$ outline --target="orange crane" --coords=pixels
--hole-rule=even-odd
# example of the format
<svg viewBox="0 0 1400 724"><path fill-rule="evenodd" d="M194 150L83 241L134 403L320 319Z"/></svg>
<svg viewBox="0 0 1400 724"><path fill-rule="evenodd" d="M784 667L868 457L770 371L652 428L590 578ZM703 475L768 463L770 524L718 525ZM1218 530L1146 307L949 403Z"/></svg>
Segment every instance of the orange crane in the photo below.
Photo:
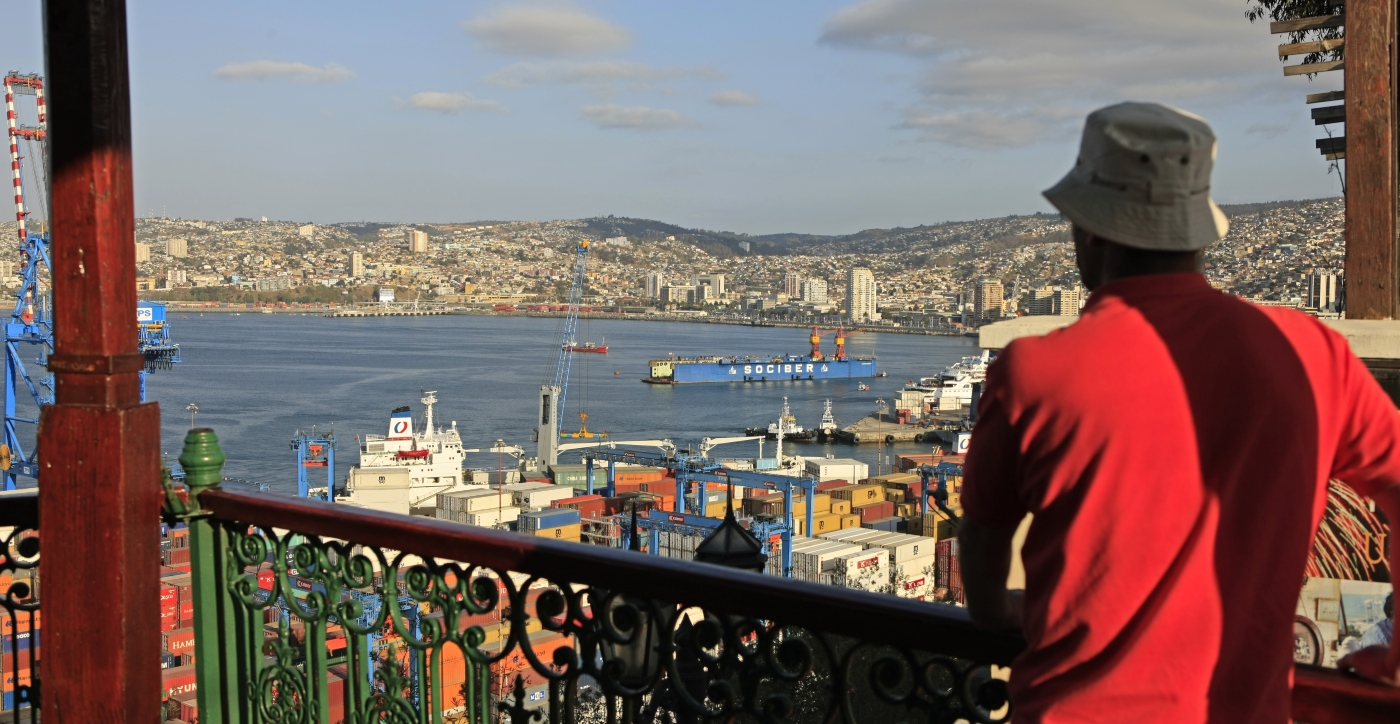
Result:
<svg viewBox="0 0 1400 724"><path fill-rule="evenodd" d="M814 360L819 360L823 358L820 345L821 343L821 337L835 333L837 330L834 329L825 331L820 331L818 327L814 325L810 339L812 347L810 356Z"/></svg>
<svg viewBox="0 0 1400 724"><path fill-rule="evenodd" d="M852 335L866 331L866 328L860 328L847 332L842 328L837 328L836 333L835 342L836 346L835 359L842 359L846 357L845 346L845 340L848 335Z"/></svg>

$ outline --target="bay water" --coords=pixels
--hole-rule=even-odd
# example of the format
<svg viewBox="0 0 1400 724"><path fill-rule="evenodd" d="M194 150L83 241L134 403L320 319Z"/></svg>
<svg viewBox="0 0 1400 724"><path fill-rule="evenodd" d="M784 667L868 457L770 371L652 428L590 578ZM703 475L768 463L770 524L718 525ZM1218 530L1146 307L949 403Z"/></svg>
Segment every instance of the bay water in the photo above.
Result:
<svg viewBox="0 0 1400 724"><path fill-rule="evenodd" d="M561 320L549 318L466 316L335 318L301 314L207 313L172 311L171 334L181 347L183 363L148 376L148 399L161 403L163 454L174 461L191 422L187 405L197 405L195 425L214 428L228 457L224 475L269 485L274 492L293 493L296 486L296 458L288 443L298 430L333 431L337 439L335 481L341 482L358 457L357 436L386 433L391 409L411 404L418 426L422 424L421 390L437 391L436 423L445 427L455 421L466 448L490 448L498 439L534 454L532 438L539 385L552 381L558 357ZM879 398L893 406L905 381L934 374L977 349L972 339L864 332L848 338L848 354L876 356L887 377L864 380L872 389L860 392L857 380L673 385L645 385L649 360L668 356L806 354L809 330L696 323L619 320L581 320L579 341L607 342L608 355L575 353L561 423L565 431L577 430L580 411L587 411L590 431L607 431L615 440L670 439L683 448L697 446L703 437L741 436L746 427L764 427L778 418L785 395L800 426L816 427L828 398L839 425L846 425L874 412ZM796 443L785 446L790 455L854 457L876 469L877 445ZM724 457L755 457L756 441L719 446L714 453ZM928 452L930 444L885 445L887 467L894 454ZM468 467L495 469L499 455L467 454ZM312 468L312 486L324 485L324 472ZM579 452L561 454L561 462L576 462ZM824 352L833 353L832 336L825 336ZM772 443L764 443L764 455L772 455Z"/></svg>

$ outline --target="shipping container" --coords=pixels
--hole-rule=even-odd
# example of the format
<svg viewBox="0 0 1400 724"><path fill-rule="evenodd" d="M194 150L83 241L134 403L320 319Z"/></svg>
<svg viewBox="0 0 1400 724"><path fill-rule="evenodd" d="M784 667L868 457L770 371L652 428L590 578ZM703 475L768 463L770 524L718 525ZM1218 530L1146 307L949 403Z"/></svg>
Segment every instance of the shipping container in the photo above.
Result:
<svg viewBox="0 0 1400 724"><path fill-rule="evenodd" d="M890 502L878 502L861 505L855 505L852 512L859 515L863 524L876 520L890 517L895 515L895 504Z"/></svg>
<svg viewBox="0 0 1400 724"><path fill-rule="evenodd" d="M581 523L573 523L565 525L534 529L533 534L538 537L579 542L581 534Z"/></svg>
<svg viewBox="0 0 1400 724"><path fill-rule="evenodd" d="M497 527L503 523L516 521L522 511L517 507L512 506L503 508L463 514L465 518L460 522L479 527Z"/></svg>
<svg viewBox="0 0 1400 724"><path fill-rule="evenodd" d="M900 532L901 528L906 527L906 522L903 518L893 517L889 517L870 521L862 522L862 527L876 530L894 532Z"/></svg>
<svg viewBox="0 0 1400 724"><path fill-rule="evenodd" d="M799 580L814 582L821 582L821 575L826 564L831 560L837 557L861 552L861 547L857 545L831 541L819 541L810 546L793 552L793 576Z"/></svg>
<svg viewBox="0 0 1400 724"><path fill-rule="evenodd" d="M518 518L520 532L532 532L542 529L578 524L581 519L578 510L568 509L549 509L540 511L523 513Z"/></svg>
<svg viewBox="0 0 1400 724"><path fill-rule="evenodd" d="M813 535L820 535L827 532L839 531L841 524L841 515L824 514L822 515L817 515L813 517Z"/></svg>
<svg viewBox="0 0 1400 724"><path fill-rule="evenodd" d="M885 490L882 486L870 484L861 484L857 485L849 485L833 488L827 491L833 499L849 500L854 507L875 503L883 502Z"/></svg>
<svg viewBox="0 0 1400 724"><path fill-rule="evenodd" d="M529 490L516 491L516 505L520 507L527 507L535 509L549 508L553 502L575 497L576 493L572 487L550 484L546 486Z"/></svg>
<svg viewBox="0 0 1400 724"><path fill-rule="evenodd" d="M844 542L859 543L868 538L876 537L886 534L882 532L858 527L850 529L843 529L839 531L824 533L818 537L828 540Z"/></svg>
<svg viewBox="0 0 1400 724"><path fill-rule="evenodd" d="M830 584L842 587L873 592L887 592L889 588L889 553L883 549L872 548L835 557L824 566L824 577Z"/></svg>
<svg viewBox="0 0 1400 724"><path fill-rule="evenodd" d="M163 647L166 652L177 655L193 652L195 639L193 628L183 628L161 634Z"/></svg>
<svg viewBox="0 0 1400 724"><path fill-rule="evenodd" d="M865 538L860 541L864 546L882 548L889 551L891 563L896 565L905 560L910 560L934 554L934 543L921 536L899 533L889 533Z"/></svg>
<svg viewBox="0 0 1400 724"><path fill-rule="evenodd" d="M946 592L947 600L959 603L965 603L960 571L957 540L953 539L941 540L936 544L936 586Z"/></svg>
<svg viewBox="0 0 1400 724"><path fill-rule="evenodd" d="M937 573L937 564L936 545L931 544L929 553L922 556L891 564L891 579L894 593L899 596L909 598L926 598L932 595Z"/></svg>

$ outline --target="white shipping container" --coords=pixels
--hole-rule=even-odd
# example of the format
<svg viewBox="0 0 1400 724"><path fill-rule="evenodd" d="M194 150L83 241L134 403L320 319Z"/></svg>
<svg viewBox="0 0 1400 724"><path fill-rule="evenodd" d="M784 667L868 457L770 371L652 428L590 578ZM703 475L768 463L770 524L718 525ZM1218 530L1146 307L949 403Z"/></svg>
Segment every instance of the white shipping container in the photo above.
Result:
<svg viewBox="0 0 1400 724"><path fill-rule="evenodd" d="M818 537L829 540L856 543L862 543L866 539L878 537L888 532L880 531L864 528L848 528L840 530L821 533Z"/></svg>
<svg viewBox="0 0 1400 724"><path fill-rule="evenodd" d="M501 507L501 500L503 496L496 490L482 489L437 494L437 507L449 511L462 513L485 509ZM510 498L507 494L503 499L508 503Z"/></svg>
<svg viewBox="0 0 1400 724"><path fill-rule="evenodd" d="M483 527L495 527L502 523L515 520L520 515L520 508L512 506L508 507L464 514L464 522L471 525Z"/></svg>
<svg viewBox="0 0 1400 724"><path fill-rule="evenodd" d="M546 485L548 486L518 492L516 504L539 509L547 508L555 501L576 497L576 492L572 487L568 486Z"/></svg>
<svg viewBox="0 0 1400 724"><path fill-rule="evenodd" d="M935 577L936 569L936 553L928 553L930 554L890 564L890 570L891 581L895 586L895 593L899 594L901 585L922 579L926 580L931 588ZM930 550L934 547L930 545Z"/></svg>
<svg viewBox="0 0 1400 724"><path fill-rule="evenodd" d="M867 547L878 547L889 551L891 564L897 564L904 560L910 560L933 555L936 542L932 538L901 533L888 533L884 535L859 539L859 543Z"/></svg>
<svg viewBox="0 0 1400 724"><path fill-rule="evenodd" d="M854 589L875 592L887 592L889 588L889 553L883 549L869 549L834 558L826 563L823 571L833 585Z"/></svg>
<svg viewBox="0 0 1400 724"><path fill-rule="evenodd" d="M815 546L793 555L794 567L794 577L804 581L820 582L823 568L832 560L841 556L854 554L863 552L860 546L836 542L831 542L827 545Z"/></svg>

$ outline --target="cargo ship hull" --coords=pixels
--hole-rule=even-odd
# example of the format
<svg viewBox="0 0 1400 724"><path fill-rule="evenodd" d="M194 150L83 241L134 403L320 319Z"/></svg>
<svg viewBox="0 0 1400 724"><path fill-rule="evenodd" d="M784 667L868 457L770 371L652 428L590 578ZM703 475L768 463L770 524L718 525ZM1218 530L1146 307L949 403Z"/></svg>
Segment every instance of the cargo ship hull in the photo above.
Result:
<svg viewBox="0 0 1400 724"><path fill-rule="evenodd" d="M643 380L655 384L688 384L693 383L783 381L869 378L879 376L875 358L818 358L791 356L787 357L743 357L653 360L650 364L651 376Z"/></svg>

